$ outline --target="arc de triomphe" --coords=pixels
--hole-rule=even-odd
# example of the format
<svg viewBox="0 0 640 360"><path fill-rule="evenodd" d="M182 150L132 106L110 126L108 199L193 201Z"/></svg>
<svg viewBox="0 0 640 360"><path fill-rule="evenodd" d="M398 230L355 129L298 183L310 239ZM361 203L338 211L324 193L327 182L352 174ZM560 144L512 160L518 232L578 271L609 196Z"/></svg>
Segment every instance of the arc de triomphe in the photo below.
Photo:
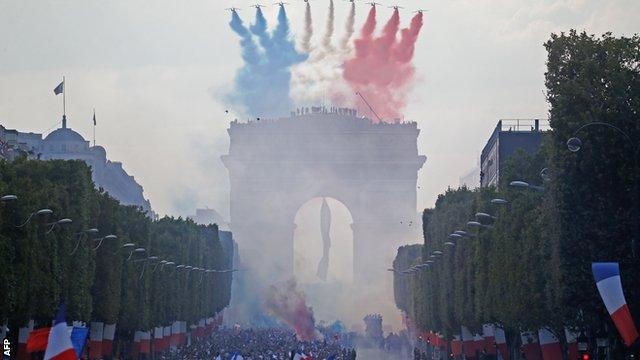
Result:
<svg viewBox="0 0 640 360"><path fill-rule="evenodd" d="M355 110L314 108L313 111L303 111L288 118L252 120L246 123L232 122L228 131L230 138L229 154L222 157L230 177L230 217L231 229L238 244L241 260L251 271L266 280L276 280L293 275L293 256L294 217L300 207L314 197L332 197L345 204L352 214L354 281L360 282L374 281L384 275L400 244L420 242L419 232L421 228L416 207L416 191L417 173L427 158L418 154L417 141L419 131L415 122L399 123L374 123L358 116Z"/></svg>

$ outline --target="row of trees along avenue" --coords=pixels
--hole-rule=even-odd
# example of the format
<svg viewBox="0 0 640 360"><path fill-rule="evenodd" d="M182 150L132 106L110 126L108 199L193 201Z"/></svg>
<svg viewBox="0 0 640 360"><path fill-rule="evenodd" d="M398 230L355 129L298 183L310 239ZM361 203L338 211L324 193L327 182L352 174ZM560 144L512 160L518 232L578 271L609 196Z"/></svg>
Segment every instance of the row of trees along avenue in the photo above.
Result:
<svg viewBox="0 0 640 360"><path fill-rule="evenodd" d="M576 327L590 338L607 337L616 349L622 349L621 341L599 296L591 270L591 262L619 262L624 291L636 324L640 318L640 244L633 238L640 238L638 207L640 128L640 37L616 38L608 34L598 37L572 32L553 36L545 45L548 52L546 82L552 130L548 132L538 153L533 155L515 154L500 171L500 183L497 188L449 189L438 197L434 208L425 210L423 216L424 244L418 257L415 246L400 248L394 266L399 270L428 261L434 250L444 251L428 269L409 275L395 272L396 305L408 314L419 329L441 332L450 339L463 325L481 334L482 324L491 323L503 326L511 343L517 343L520 331L549 327L557 334L564 334L564 326ZM491 214L496 219L487 219L494 227L481 228L465 226L480 212ZM566 141L577 136L581 141L579 151L569 151ZM508 185L516 179L541 187L523 189ZM477 235L454 240L448 236L458 229ZM490 201L497 198L508 200L508 204L495 204ZM575 134L581 126L593 122L606 123L589 125Z"/></svg>
<svg viewBox="0 0 640 360"><path fill-rule="evenodd" d="M13 194L19 199L0 202L0 253L3 257L0 278L0 323L9 324L11 342L17 344L18 329L34 319L36 326L49 326L61 301L67 305L67 320L96 321L117 325L117 337L131 340L135 331L170 325L175 321L186 321L189 325L220 312L230 301L231 272L181 271L175 267L180 264L203 269L230 269L233 249L232 244L221 244L217 226L200 226L192 221L167 217L154 221L137 207L124 206L101 190L95 189L89 168L83 161L34 161L19 159L12 162L0 161L0 195ZM51 209L51 214L34 214L26 225L24 221L39 209ZM72 219L70 223L58 221L65 218Z"/></svg>

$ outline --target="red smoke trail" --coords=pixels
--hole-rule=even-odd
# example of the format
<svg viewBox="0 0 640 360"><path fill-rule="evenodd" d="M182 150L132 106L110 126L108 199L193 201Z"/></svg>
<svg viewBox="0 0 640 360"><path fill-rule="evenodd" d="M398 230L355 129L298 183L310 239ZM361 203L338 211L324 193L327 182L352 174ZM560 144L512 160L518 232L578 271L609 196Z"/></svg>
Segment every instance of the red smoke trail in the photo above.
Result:
<svg viewBox="0 0 640 360"><path fill-rule="evenodd" d="M270 287L268 291L265 304L267 309L275 316L284 323L294 329L299 340L304 341L311 341L315 339L315 321L312 309L306 305L306 297L297 287L296 281L292 279L288 281L275 284Z"/></svg>
<svg viewBox="0 0 640 360"><path fill-rule="evenodd" d="M373 39L373 32L375 31L376 23L376 8L372 7L368 15L365 23L362 29L360 38L354 41L356 53L356 58L366 57L369 53Z"/></svg>
<svg viewBox="0 0 640 360"><path fill-rule="evenodd" d="M392 16L384 27L382 33L380 37L376 39L375 44L375 53L373 54L378 60L388 61L391 54L391 50L396 41L396 36L399 29L400 19L399 15L399 11L397 9L393 12Z"/></svg>
<svg viewBox="0 0 640 360"><path fill-rule="evenodd" d="M422 26L422 14L418 13L412 20L409 28L402 30L400 41L396 40L399 29L400 19L398 10L395 11L384 27L380 36L374 39L372 35L375 28L375 8L372 8L362 30L360 38L355 41L356 51L354 57L344 63L343 77L354 91L362 93L377 113L388 121L401 117L401 112L405 105L405 97L408 92L415 70L411 61L413 57L416 42ZM377 121L372 114L368 114L373 120Z"/></svg>
<svg viewBox="0 0 640 360"><path fill-rule="evenodd" d="M401 40L395 50L395 57L398 61L406 63L410 61L413 57L415 48L415 44L417 40L418 36L423 25L423 14L420 12L414 16L412 20L409 28L402 30Z"/></svg>

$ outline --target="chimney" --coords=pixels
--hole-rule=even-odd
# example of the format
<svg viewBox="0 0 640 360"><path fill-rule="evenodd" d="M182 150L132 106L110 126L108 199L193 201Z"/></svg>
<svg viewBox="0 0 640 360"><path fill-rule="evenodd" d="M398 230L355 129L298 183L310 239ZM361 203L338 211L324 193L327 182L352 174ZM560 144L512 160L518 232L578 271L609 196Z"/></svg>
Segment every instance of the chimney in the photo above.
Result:
<svg viewBox="0 0 640 360"><path fill-rule="evenodd" d="M534 129L537 133L539 130L539 119L534 119Z"/></svg>

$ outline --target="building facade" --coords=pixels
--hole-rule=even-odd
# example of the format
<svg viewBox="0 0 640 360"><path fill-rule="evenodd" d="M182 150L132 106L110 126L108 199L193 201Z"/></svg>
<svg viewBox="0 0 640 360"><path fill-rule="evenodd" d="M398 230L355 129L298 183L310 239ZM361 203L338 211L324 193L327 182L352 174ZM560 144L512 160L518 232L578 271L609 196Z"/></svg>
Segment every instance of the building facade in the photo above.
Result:
<svg viewBox="0 0 640 360"><path fill-rule="evenodd" d="M13 129L7 129L0 124L0 159L6 159L11 160L24 153L29 159L52 160L56 159L67 160L81 160L85 162L91 167L93 180L97 187L102 188L113 197L125 205L139 206L151 216L155 217L149 201L144 198L143 187L135 181L134 177L128 174L123 168L122 163L107 160L106 151L102 146L90 146L90 142L86 140L78 133L67 127L65 119L61 128L55 130L43 138L42 134L36 133L26 133Z"/></svg>
<svg viewBox="0 0 640 360"><path fill-rule="evenodd" d="M480 181L481 187L494 186L498 186L500 179L500 170L506 160L517 151L521 149L528 153L535 153L539 147L542 141L543 135L548 128L548 122L537 119L512 119L507 120L499 120L487 143L483 149L481 155Z"/></svg>

